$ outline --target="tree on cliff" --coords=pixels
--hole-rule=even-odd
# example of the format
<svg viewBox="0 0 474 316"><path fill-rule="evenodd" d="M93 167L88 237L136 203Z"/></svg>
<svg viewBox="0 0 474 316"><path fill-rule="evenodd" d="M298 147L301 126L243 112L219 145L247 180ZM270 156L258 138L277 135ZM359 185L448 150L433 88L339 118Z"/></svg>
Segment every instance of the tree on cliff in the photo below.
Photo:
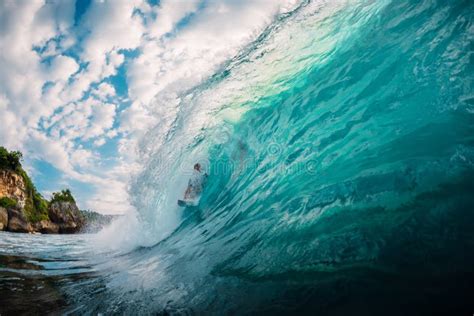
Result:
<svg viewBox="0 0 474 316"><path fill-rule="evenodd" d="M75 200L70 190L68 189L64 189L66 190L62 190L59 192L54 192L51 199L50 203L59 202L68 202L75 203Z"/></svg>
<svg viewBox="0 0 474 316"><path fill-rule="evenodd" d="M2 146L0 146L0 168L14 170L12 171L17 171L17 172L21 170L21 161L23 157L22 153L19 151L13 151L9 152L7 149Z"/></svg>

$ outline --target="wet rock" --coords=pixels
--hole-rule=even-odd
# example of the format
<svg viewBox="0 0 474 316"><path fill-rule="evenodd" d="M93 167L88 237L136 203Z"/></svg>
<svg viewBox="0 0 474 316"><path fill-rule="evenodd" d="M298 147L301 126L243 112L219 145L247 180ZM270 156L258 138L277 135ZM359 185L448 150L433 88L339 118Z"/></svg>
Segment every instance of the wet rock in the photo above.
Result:
<svg viewBox="0 0 474 316"><path fill-rule="evenodd" d="M7 209L8 215L8 225L7 227L8 231L15 232L19 232L26 233L33 232L33 228L24 215L21 209L11 208Z"/></svg>
<svg viewBox="0 0 474 316"><path fill-rule="evenodd" d="M34 224L35 231L45 234L55 234L59 233L59 228L58 224L52 222L48 220L43 220Z"/></svg>

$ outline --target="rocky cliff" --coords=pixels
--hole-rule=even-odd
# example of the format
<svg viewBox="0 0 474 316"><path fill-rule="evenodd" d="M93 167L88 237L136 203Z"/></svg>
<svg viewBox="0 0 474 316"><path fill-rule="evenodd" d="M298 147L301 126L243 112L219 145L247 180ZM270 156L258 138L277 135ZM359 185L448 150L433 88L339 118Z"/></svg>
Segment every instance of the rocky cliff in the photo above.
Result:
<svg viewBox="0 0 474 316"><path fill-rule="evenodd" d="M78 208L70 191L66 190L53 194L52 201L45 200L37 191L31 180L22 167L20 161L22 157L21 153L17 152L9 152L4 148L0 146L0 230L28 233L34 232L47 233L75 233L80 231L84 225L84 218Z"/></svg>
<svg viewBox="0 0 474 316"><path fill-rule="evenodd" d="M54 223L58 225L59 233L74 233L79 231L84 225L84 220L75 202L59 201L50 204L49 209L49 214L50 220Z"/></svg>
<svg viewBox="0 0 474 316"><path fill-rule="evenodd" d="M9 170L0 170L0 197L7 197L16 201L19 207L24 207L26 203L27 198L27 194L26 185L24 180L22 176L13 171Z"/></svg>
<svg viewBox="0 0 474 316"><path fill-rule="evenodd" d="M85 222L76 204L69 202L54 202L49 205L48 212L49 218L33 222L29 220L23 208L17 206L4 208L0 206L0 230L4 230L12 232L31 233L35 232L53 234L61 233L65 234L76 233L80 231L84 227Z"/></svg>

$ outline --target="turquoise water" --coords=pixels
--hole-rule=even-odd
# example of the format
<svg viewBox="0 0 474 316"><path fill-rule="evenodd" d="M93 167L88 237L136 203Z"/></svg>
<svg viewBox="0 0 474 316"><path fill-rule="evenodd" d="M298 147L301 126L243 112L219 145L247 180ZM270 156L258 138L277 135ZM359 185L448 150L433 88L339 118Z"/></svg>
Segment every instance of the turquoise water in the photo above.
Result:
<svg viewBox="0 0 474 316"><path fill-rule="evenodd" d="M293 12L281 16L253 43L222 67L220 72L182 98L180 116L171 129L164 131L159 126L149 132L142 145L148 152L143 173L131 184L131 192L138 211L136 218L123 220L96 236L25 236L29 243L44 245L34 251L27 247L17 248L24 240L12 234L1 233L0 297L11 297L15 302L31 296L40 302L53 301L51 312L126 314L282 314L297 313L331 315L471 314L474 310L472 298L474 275L474 118L473 74L474 2L460 1L404 1L306 2ZM195 161L200 161L209 173L209 181L198 207L182 210L175 205ZM11 293L12 286L21 289Z"/></svg>

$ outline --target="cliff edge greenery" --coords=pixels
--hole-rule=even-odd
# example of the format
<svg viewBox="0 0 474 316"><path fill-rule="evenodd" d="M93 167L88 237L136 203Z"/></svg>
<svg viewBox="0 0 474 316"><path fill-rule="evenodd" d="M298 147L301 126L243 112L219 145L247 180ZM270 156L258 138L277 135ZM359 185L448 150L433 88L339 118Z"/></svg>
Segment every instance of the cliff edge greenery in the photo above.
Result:
<svg viewBox="0 0 474 316"><path fill-rule="evenodd" d="M25 185L27 197L24 209L28 220L34 223L43 220L48 220L48 203L37 190L30 178L22 166L21 161L23 157L22 153L18 151L9 151L0 145L0 170L10 170L18 174L23 178Z"/></svg>
<svg viewBox="0 0 474 316"><path fill-rule="evenodd" d="M62 190L59 192L55 192L52 197L50 203L59 202L67 202L76 203L76 202L70 190L68 189L64 189L66 190Z"/></svg>
<svg viewBox="0 0 474 316"><path fill-rule="evenodd" d="M1 197L0 200L0 207L7 208L17 207L17 201L8 197Z"/></svg>

